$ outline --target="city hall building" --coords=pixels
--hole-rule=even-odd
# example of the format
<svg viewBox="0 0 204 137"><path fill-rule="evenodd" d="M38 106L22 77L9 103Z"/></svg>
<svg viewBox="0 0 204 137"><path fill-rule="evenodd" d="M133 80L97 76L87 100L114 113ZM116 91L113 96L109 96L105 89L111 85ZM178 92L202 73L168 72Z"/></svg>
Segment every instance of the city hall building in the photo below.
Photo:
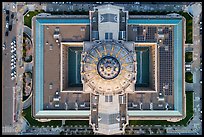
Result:
<svg viewBox="0 0 204 137"><path fill-rule="evenodd" d="M124 133L125 127L129 124L129 120L164 120L176 122L186 117L186 107L184 62L185 56L184 52L185 32L185 20L182 16L174 14L170 15L128 15L128 11L121 7L108 4L94 7L94 10L89 12L89 16L85 15L57 15L42 14L33 18L32 23L32 39L35 47L34 54L34 68L32 112L33 117L38 121L63 120L89 120L89 124L93 127L94 132L100 134L120 134Z"/></svg>

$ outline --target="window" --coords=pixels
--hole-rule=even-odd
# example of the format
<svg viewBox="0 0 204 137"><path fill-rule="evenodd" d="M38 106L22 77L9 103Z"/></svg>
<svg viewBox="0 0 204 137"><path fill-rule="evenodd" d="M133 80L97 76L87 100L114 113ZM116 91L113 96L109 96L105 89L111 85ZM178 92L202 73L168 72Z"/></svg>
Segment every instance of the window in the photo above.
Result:
<svg viewBox="0 0 204 137"><path fill-rule="evenodd" d="M113 99L112 96L113 95L109 96L109 102L112 102Z"/></svg>
<svg viewBox="0 0 204 137"><path fill-rule="evenodd" d="M110 33L106 32L105 35L105 39L108 40L112 39L113 37L113 33Z"/></svg>
<svg viewBox="0 0 204 137"><path fill-rule="evenodd" d="M108 96L105 96L105 102L108 102Z"/></svg>
<svg viewBox="0 0 204 137"><path fill-rule="evenodd" d="M112 95L108 95L110 96L105 96L105 102L112 102L113 98L112 99Z"/></svg>

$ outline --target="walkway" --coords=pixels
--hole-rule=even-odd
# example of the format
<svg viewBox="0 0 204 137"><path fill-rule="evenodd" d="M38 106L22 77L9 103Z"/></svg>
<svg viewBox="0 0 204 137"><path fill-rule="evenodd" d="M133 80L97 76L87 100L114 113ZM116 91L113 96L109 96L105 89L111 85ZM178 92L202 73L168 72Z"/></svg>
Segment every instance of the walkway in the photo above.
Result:
<svg viewBox="0 0 204 137"><path fill-rule="evenodd" d="M25 33L31 38L32 31L31 28L27 27L29 26L24 25L24 33Z"/></svg>
<svg viewBox="0 0 204 137"><path fill-rule="evenodd" d="M23 102L23 109L27 109L32 104L32 93L31 93L31 95L29 95L29 98ZM31 91L32 92L32 91Z"/></svg>

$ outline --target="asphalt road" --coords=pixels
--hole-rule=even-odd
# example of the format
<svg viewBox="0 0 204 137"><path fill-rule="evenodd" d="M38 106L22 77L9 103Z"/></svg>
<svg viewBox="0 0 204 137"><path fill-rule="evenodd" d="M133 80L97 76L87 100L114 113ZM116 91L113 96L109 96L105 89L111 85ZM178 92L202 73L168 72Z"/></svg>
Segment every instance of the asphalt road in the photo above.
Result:
<svg viewBox="0 0 204 137"><path fill-rule="evenodd" d="M117 2L113 4L115 5L122 6L126 9L124 10L132 11L136 11L134 10L141 11L175 11L180 11L184 9L185 8L185 4L186 3L182 4L164 3L159 3L155 4L140 2L140 4L133 4L132 2L126 3L128 2L121 3ZM46 11L52 12L53 11L69 11L80 10L78 11L84 10L86 11L93 10L93 7L101 4L91 3L78 3L72 2L72 4L59 4L59 1L58 4L48 3L46 7ZM108 4L107 2L106 4ZM188 4L187 2L186 4Z"/></svg>
<svg viewBox="0 0 204 137"><path fill-rule="evenodd" d="M2 116L3 121L2 125L8 125L8 124L12 126L12 130L16 132L20 130L22 124L19 115L21 115L22 101L21 103L22 97L22 73L23 73L19 66L23 65L22 64L21 57L22 59L22 48L21 44L23 39L20 36L23 31L22 32L23 27L19 26L19 21L23 22L22 14L21 16L17 15L17 8L15 4L11 2L4 2L3 5L3 9L11 10L10 11L10 15L13 11L14 15L13 19L10 18L10 22L12 25L12 31L10 31L8 36L5 36L5 32L3 32L3 42L5 42L7 47L3 52L2 56L3 58L3 71L2 73L4 74L3 79L3 94L2 98L3 102L2 109L3 109L2 113L3 117ZM16 53L17 57L16 65L16 69L17 75L15 79L11 81L11 43L15 38L17 47ZM3 16L3 24L5 21L5 16ZM19 34L18 30L19 31L21 32ZM3 27L5 28L5 24Z"/></svg>
<svg viewBox="0 0 204 137"><path fill-rule="evenodd" d="M6 24L5 21L6 14L2 12L3 13L3 17L2 24L4 24L3 27L3 41L1 42L5 42L6 46L6 49L2 51L2 64L3 62L2 69L2 107L2 126L13 126L14 119L14 115L15 109L14 105L15 93L14 95L15 87L15 79L13 80L11 80L11 42L15 39L16 29L13 28L15 28L15 24L12 23L12 21L11 17L10 18L9 23L13 24L12 26L12 30L10 31L9 32L8 36L5 36L5 29L6 31L5 24ZM11 10L10 12L10 14L9 16L11 16Z"/></svg>

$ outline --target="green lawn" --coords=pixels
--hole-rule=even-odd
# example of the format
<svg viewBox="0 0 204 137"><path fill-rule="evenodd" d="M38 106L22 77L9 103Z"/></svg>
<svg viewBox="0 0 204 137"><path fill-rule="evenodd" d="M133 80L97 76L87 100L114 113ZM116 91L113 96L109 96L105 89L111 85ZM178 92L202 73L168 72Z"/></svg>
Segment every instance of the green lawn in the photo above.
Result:
<svg viewBox="0 0 204 137"><path fill-rule="evenodd" d="M193 74L190 72L186 72L185 77L185 81L189 83L193 83Z"/></svg>
<svg viewBox="0 0 204 137"><path fill-rule="evenodd" d="M188 92L190 91L186 92L186 115L185 119L182 120L178 122L170 122L163 120L130 120L129 123L131 125L183 125L187 126L187 123L189 119L193 116L193 92Z"/></svg>
<svg viewBox="0 0 204 137"><path fill-rule="evenodd" d="M186 118L178 122L170 122L163 120L130 120L129 123L131 125L184 125L186 126L188 121L193 115L193 92L188 91L187 93L186 91ZM28 109L23 110L23 114L22 115L27 119L31 126L49 126L47 125L56 127L57 125L60 126L61 126L62 122L61 120L55 120L48 122L39 122L31 117L31 107L27 108ZM89 125L87 120L82 121L78 120L73 120L75 121L70 120L66 120L65 123L65 125L87 125L87 126Z"/></svg>
<svg viewBox="0 0 204 137"><path fill-rule="evenodd" d="M65 123L66 127L67 126L73 125L72 126L76 125L80 125L85 126L83 125L89 126L89 121L87 120L66 120Z"/></svg>
<svg viewBox="0 0 204 137"><path fill-rule="evenodd" d="M31 26L32 21L32 17L36 16L37 14L45 12L42 10L38 11L29 11L24 17L24 25L28 26L28 27L32 28L32 24ZM27 16L28 14L29 16L30 17Z"/></svg>
<svg viewBox="0 0 204 137"><path fill-rule="evenodd" d="M40 122L34 119L33 118L31 115L31 107L28 108L24 110L23 111L22 115L25 117L32 127L33 126L40 126L38 127L45 126L43 127L50 126L54 126L52 127L60 126L62 125L62 121L60 120L54 120L47 122ZM65 125L69 126L71 125L73 126L78 125L82 125L82 126L84 125L89 126L89 121L87 120L66 120L65 123Z"/></svg>
<svg viewBox="0 0 204 137"><path fill-rule="evenodd" d="M192 20L193 20L191 16L186 12L165 12L161 11L147 12L143 12L131 11L130 10L129 15L165 15L171 13L177 13L181 15L186 18L186 43L193 43L192 40Z"/></svg>
<svg viewBox="0 0 204 137"><path fill-rule="evenodd" d="M25 117L32 127L33 126L40 126L38 127L45 126L45 127L48 126L54 126L52 127L61 126L62 125L62 121L60 120L55 120L47 122L40 122L34 119L33 118L31 115L31 107L28 108L24 110L23 111L22 115Z"/></svg>
<svg viewBox="0 0 204 137"><path fill-rule="evenodd" d="M193 61L193 53L191 52L186 52L185 55L185 62L189 62Z"/></svg>
<svg viewBox="0 0 204 137"><path fill-rule="evenodd" d="M192 23L193 19L192 18L188 13L184 12L178 12L178 13L186 18L186 43L193 43L192 40Z"/></svg>

